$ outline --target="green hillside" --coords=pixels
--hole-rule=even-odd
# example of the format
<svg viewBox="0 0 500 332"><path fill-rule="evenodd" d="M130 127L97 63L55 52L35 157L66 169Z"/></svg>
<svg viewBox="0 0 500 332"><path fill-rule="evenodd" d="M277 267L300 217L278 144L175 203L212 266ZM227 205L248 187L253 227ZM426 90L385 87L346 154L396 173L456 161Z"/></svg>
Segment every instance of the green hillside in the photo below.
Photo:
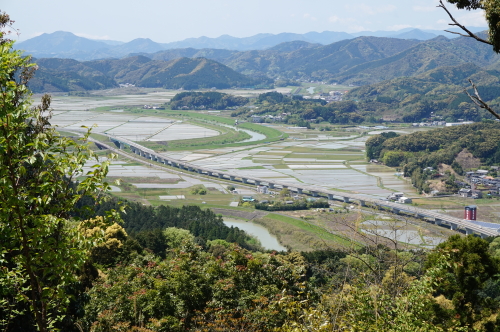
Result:
<svg viewBox="0 0 500 332"><path fill-rule="evenodd" d="M39 67L39 69L29 85L32 91L36 93L47 92L58 92L79 91L104 89L118 87L117 82L102 72L89 67L83 63L70 59L64 59L48 58L46 59L36 59L35 61Z"/></svg>
<svg viewBox="0 0 500 332"><path fill-rule="evenodd" d="M143 56L135 56L117 60L113 59L83 62L67 59L36 59L40 69L30 86L34 92L48 92L103 89L116 87L121 83L129 83L141 87L159 87L173 89L189 89L210 88L214 87L220 89L236 87L249 87L272 86L272 80L264 77L251 78L237 72L215 61L202 58L191 59L187 58L182 58L170 61L152 60Z"/></svg>
<svg viewBox="0 0 500 332"><path fill-rule="evenodd" d="M293 78L309 77L313 78L330 79L340 72L359 64L388 57L398 53L418 43L418 41L389 38L365 37L361 37L351 40L345 40L325 46L302 48L282 52L287 49L283 44L278 50L253 51L241 52L234 55L224 61L225 64L239 72L247 74L265 74L271 77L282 76Z"/></svg>
<svg viewBox="0 0 500 332"><path fill-rule="evenodd" d="M477 121L489 117L486 112L477 109L464 92L464 88L469 88L469 77L478 85L481 96L494 107L498 107L500 103L498 92L500 88L500 71L484 70L473 64L468 63L457 66L443 67L427 71L414 77L402 77L356 88L348 93L347 98L357 102L356 109L363 110L373 109L375 115L389 119L410 122L419 122L425 119L433 118L437 120L455 121L462 119Z"/></svg>

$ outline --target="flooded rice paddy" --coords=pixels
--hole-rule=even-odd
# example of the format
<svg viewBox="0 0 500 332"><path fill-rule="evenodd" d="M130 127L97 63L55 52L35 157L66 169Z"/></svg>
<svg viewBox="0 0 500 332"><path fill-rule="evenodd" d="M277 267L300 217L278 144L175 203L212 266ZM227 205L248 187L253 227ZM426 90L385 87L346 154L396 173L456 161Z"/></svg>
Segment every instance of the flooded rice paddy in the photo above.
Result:
<svg viewBox="0 0 500 332"><path fill-rule="evenodd" d="M383 237L399 243L414 245L427 248L433 248L441 242L445 241L444 237L431 234L424 229L401 221L369 220L361 224L362 231L368 234Z"/></svg>
<svg viewBox="0 0 500 332"><path fill-rule="evenodd" d="M201 166L248 176L280 181L292 184L302 184L320 186L330 189L338 189L380 198L388 196L392 191L405 192L409 197L416 194L412 186L394 174L395 170L388 167L368 164L365 159L364 146L367 136L361 136L355 132L326 134L300 129L291 129L285 126L269 125L290 133L288 140L252 146L205 149L194 151L166 151L163 155L182 160ZM64 131L85 131L81 126L97 126L92 131L96 133L105 133L138 142L147 141L169 141L183 139L210 137L218 135L219 131L179 121L167 117L136 115L124 112L119 106L111 111L80 111L81 102L88 106L86 109L109 103L111 105L150 104L168 99L173 95L166 92L159 92L146 95L114 96L92 100L88 98L55 98L55 110L51 122ZM215 186L209 179L203 181L187 176L182 176L152 167L127 165L112 163L109 175L113 177L154 178L165 180L161 188L186 188L193 185ZM250 142L264 139L262 134L249 131ZM134 185L140 188L154 185L135 181Z"/></svg>
<svg viewBox="0 0 500 332"><path fill-rule="evenodd" d="M81 126L90 127L94 127L92 131L95 133L104 133L139 142L144 141L167 141L208 137L220 135L218 131L166 118L149 116L138 116L106 112L68 111L54 113L50 121L52 125L57 126L59 130L70 131L87 131Z"/></svg>

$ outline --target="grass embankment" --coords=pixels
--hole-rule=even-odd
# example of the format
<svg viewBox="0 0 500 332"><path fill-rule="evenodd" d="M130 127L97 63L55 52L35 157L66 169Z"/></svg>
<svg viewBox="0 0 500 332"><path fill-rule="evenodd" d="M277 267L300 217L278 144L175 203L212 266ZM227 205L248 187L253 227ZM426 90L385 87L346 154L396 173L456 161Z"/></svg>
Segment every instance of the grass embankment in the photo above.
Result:
<svg viewBox="0 0 500 332"><path fill-rule="evenodd" d="M212 125L195 121L190 121L200 126L217 131L221 134L217 136L179 140L169 141L168 145L152 141L144 141L139 143L146 147L159 152L166 151L178 151L198 149L213 149L218 148L222 145L227 146L228 144L238 142L250 138L251 136L245 132L226 127Z"/></svg>
<svg viewBox="0 0 500 332"><path fill-rule="evenodd" d="M236 147L253 145L266 143L288 138L288 134L282 132L276 129L253 123L240 123L238 127L262 134L266 136L266 138L261 140L249 142L243 142L237 143L235 142L227 144L223 142L218 144L224 144L225 147ZM161 112L163 114L198 121L211 122L217 124L217 123L234 126L234 119L188 111L178 111L166 110ZM206 149L214 148L212 142L211 144L194 146L190 146L182 149L197 149L208 148ZM222 127L228 129L227 127Z"/></svg>
<svg viewBox="0 0 500 332"><path fill-rule="evenodd" d="M260 219L253 220L262 225L269 230L270 233L277 237L280 243L285 247L299 251L310 251L312 250L345 247L352 245L352 242L347 239L337 235L329 233L325 229L302 220L274 213L271 213Z"/></svg>

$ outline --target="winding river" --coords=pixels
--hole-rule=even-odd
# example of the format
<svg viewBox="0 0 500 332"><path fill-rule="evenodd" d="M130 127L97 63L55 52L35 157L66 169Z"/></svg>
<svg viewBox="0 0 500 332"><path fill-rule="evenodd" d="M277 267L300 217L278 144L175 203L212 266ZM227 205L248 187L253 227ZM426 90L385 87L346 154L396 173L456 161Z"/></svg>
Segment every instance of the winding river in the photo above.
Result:
<svg viewBox="0 0 500 332"><path fill-rule="evenodd" d="M224 218L224 224L229 227L233 226L238 228L255 237L261 242L262 247L269 250L286 251L287 249L281 245L278 241L275 236L271 235L268 230L264 227L258 224L256 224L250 221L245 221L236 219Z"/></svg>

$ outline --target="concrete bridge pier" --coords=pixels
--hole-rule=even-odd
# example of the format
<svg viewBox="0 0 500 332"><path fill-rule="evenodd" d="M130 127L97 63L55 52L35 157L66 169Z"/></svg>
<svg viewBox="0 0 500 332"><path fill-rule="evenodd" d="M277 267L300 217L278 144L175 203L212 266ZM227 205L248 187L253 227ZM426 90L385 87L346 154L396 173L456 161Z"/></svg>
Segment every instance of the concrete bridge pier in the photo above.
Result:
<svg viewBox="0 0 500 332"><path fill-rule="evenodd" d="M213 176L213 173L209 171L207 171L207 175L209 176Z"/></svg>
<svg viewBox="0 0 500 332"><path fill-rule="evenodd" d="M287 189L289 187L285 185L282 185L282 187L283 189Z"/></svg>
<svg viewBox="0 0 500 332"><path fill-rule="evenodd" d="M275 187L274 183L269 183L269 187L270 189L274 189Z"/></svg>
<svg viewBox="0 0 500 332"><path fill-rule="evenodd" d="M197 169L197 172L200 174L202 174L202 169Z"/></svg>
<svg viewBox="0 0 500 332"><path fill-rule="evenodd" d="M235 176L229 176L231 181L235 181Z"/></svg>
<svg viewBox="0 0 500 332"><path fill-rule="evenodd" d="M172 161L171 163L172 167L178 167L178 164L177 163Z"/></svg>
<svg viewBox="0 0 500 332"><path fill-rule="evenodd" d="M473 230L469 229L470 228L465 228L466 235L470 235L473 234Z"/></svg>
<svg viewBox="0 0 500 332"><path fill-rule="evenodd" d="M117 142L119 143L119 149L124 149L125 145L121 142Z"/></svg>
<svg viewBox="0 0 500 332"><path fill-rule="evenodd" d="M314 191L311 191L311 193L313 197L317 197L318 196L318 192Z"/></svg>
<svg viewBox="0 0 500 332"><path fill-rule="evenodd" d="M225 174L219 173L218 176L220 179L223 179L224 175Z"/></svg>
<svg viewBox="0 0 500 332"><path fill-rule="evenodd" d="M451 230L457 230L458 228L458 224L452 223L450 223L450 226Z"/></svg>
<svg viewBox="0 0 500 332"><path fill-rule="evenodd" d="M333 200L334 195L332 194L327 194L329 200Z"/></svg>
<svg viewBox="0 0 500 332"><path fill-rule="evenodd" d="M399 214L400 212L400 210L395 208L392 208L392 212L396 214Z"/></svg>
<svg viewBox="0 0 500 332"><path fill-rule="evenodd" d="M191 172L194 170L193 167L189 166L188 167L188 171L192 171Z"/></svg>
<svg viewBox="0 0 500 332"><path fill-rule="evenodd" d="M248 179L246 178L242 178L242 182L245 184L249 183L248 182Z"/></svg>
<svg viewBox="0 0 500 332"><path fill-rule="evenodd" d="M261 182L257 180L254 180L254 182L256 186L260 186Z"/></svg>
<svg viewBox="0 0 500 332"><path fill-rule="evenodd" d="M343 197L343 201L346 203L350 203L350 201L349 197Z"/></svg>
<svg viewBox="0 0 500 332"><path fill-rule="evenodd" d="M366 202L363 200L359 200L359 204L361 207L365 207L366 206Z"/></svg>
<svg viewBox="0 0 500 332"><path fill-rule="evenodd" d="M297 188L297 193L299 194L303 194L303 189L301 188Z"/></svg>
<svg viewBox="0 0 500 332"><path fill-rule="evenodd" d="M440 226L442 224L442 220L441 220L437 218L435 218L434 223L436 225Z"/></svg>

